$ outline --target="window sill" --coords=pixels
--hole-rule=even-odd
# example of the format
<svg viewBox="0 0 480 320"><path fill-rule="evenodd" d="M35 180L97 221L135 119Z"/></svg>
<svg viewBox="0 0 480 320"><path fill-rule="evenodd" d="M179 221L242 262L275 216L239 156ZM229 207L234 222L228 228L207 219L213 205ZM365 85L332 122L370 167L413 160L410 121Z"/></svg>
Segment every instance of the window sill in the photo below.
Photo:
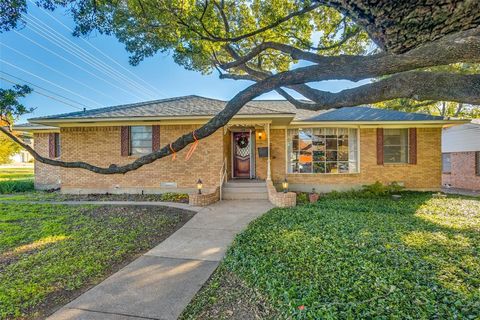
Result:
<svg viewBox="0 0 480 320"><path fill-rule="evenodd" d="M406 166L412 166L415 164L405 163L384 163L383 166L399 167Z"/></svg>

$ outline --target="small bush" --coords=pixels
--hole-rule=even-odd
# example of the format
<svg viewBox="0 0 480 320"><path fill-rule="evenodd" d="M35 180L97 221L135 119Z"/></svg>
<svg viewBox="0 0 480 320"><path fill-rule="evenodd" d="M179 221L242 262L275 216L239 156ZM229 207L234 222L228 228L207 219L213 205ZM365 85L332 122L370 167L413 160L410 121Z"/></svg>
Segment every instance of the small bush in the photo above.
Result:
<svg viewBox="0 0 480 320"><path fill-rule="evenodd" d="M0 181L0 194L7 194L32 191L34 190L34 185L33 180L27 179L29 180L8 180Z"/></svg>
<svg viewBox="0 0 480 320"><path fill-rule="evenodd" d="M303 192L297 192L296 195L296 199L297 205L306 204L309 202L308 195L307 193Z"/></svg>
<svg viewBox="0 0 480 320"><path fill-rule="evenodd" d="M382 196L387 194L388 192L387 187L378 181L377 180L374 184L366 185L363 186L361 192L365 194L365 195L378 196Z"/></svg>
<svg viewBox="0 0 480 320"><path fill-rule="evenodd" d="M161 201L176 202L188 202L188 195L189 194L168 192L169 193L163 193L161 196Z"/></svg>

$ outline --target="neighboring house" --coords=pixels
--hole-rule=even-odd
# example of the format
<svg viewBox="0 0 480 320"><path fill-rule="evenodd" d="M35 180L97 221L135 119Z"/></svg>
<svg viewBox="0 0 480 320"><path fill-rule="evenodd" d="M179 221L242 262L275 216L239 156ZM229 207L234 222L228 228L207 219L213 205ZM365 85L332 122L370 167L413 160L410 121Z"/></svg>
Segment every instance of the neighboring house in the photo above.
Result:
<svg viewBox="0 0 480 320"><path fill-rule="evenodd" d="M40 189L60 187L63 193L147 193L171 191L194 191L198 178L203 181L204 188L213 189L220 185L221 172L226 168L228 180L241 179L271 179L277 186L287 179L291 190L310 191L313 187L320 192L355 188L378 181L386 184L398 181L410 190L439 190L441 186L441 135L443 127L464 122L435 116L364 107L352 107L316 112L295 109L290 103L281 100L275 101L258 100L249 102L227 125L201 141L190 159L185 159L189 147L177 153L175 159L171 156L158 160L135 171L124 174L102 175L79 169L67 169L35 163L35 186ZM16 128L33 132L36 150L43 155L67 161L85 161L99 166L124 165L147 153L169 144L183 134L190 133L203 124L224 108L226 102L197 96L181 97L84 111L31 119L29 124Z"/></svg>
<svg viewBox="0 0 480 320"><path fill-rule="evenodd" d="M443 186L447 187L463 189L475 191L480 191L480 122L474 122L444 129L442 137L442 153L443 169L442 182Z"/></svg>

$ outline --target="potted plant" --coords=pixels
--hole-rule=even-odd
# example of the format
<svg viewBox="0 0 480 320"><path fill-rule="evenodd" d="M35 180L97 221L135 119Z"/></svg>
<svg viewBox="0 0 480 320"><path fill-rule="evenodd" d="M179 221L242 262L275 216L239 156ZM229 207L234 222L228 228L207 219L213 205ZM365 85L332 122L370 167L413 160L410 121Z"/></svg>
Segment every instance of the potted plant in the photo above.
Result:
<svg viewBox="0 0 480 320"><path fill-rule="evenodd" d="M317 202L319 198L319 194L317 192L316 194L315 188L312 188L311 194L310 192L309 195L309 199L310 203L314 203Z"/></svg>

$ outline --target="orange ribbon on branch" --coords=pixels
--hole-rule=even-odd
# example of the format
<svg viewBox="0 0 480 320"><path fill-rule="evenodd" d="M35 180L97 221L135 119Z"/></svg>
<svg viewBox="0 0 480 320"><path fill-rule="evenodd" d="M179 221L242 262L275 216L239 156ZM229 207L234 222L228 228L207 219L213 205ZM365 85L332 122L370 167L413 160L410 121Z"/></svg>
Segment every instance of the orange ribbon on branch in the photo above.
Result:
<svg viewBox="0 0 480 320"><path fill-rule="evenodd" d="M196 136L195 131L193 131L192 134L195 141L194 142L187 153L185 160L189 160L193 154L195 150L196 149L199 142L198 138Z"/></svg>
<svg viewBox="0 0 480 320"><path fill-rule="evenodd" d="M173 154L172 160L173 162L176 158L176 151L172 148L172 144L170 142L169 148L170 146L170 150L171 150Z"/></svg>

